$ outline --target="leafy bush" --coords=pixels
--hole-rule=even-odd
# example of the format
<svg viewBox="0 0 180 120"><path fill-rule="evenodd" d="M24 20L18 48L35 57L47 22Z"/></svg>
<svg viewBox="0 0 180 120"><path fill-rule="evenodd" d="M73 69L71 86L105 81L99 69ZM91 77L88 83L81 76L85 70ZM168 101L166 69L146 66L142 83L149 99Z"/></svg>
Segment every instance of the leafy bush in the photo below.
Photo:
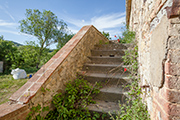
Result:
<svg viewBox="0 0 180 120"><path fill-rule="evenodd" d="M127 29L125 29L122 35L122 37L118 36L119 38L119 42L122 43L132 43L135 38L135 32L134 31L130 31L127 27Z"/></svg>
<svg viewBox="0 0 180 120"><path fill-rule="evenodd" d="M47 115L45 119L49 119L74 120L94 119L95 119L98 117L99 117L96 112L93 117L87 108L86 108L90 103L94 103L96 102L92 100L92 95L99 93L99 87L100 87L98 83L94 84L95 85L90 85L86 80L82 79L77 79L73 82L69 82L66 86L65 92L64 94L60 93L54 96L53 99L53 103L56 109L54 110L56 111L50 111L48 115Z"/></svg>

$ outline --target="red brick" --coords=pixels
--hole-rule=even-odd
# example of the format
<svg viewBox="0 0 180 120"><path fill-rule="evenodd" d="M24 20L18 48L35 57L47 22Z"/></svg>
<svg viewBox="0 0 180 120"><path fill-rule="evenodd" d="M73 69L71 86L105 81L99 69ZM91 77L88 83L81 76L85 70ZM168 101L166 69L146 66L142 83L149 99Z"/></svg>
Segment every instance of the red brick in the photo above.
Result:
<svg viewBox="0 0 180 120"><path fill-rule="evenodd" d="M32 82L26 82L23 86L12 95L9 99L15 101L26 91L30 88L29 87L34 83Z"/></svg>
<svg viewBox="0 0 180 120"><path fill-rule="evenodd" d="M36 73L36 74L41 75L45 72L47 68L44 66L42 66Z"/></svg>
<svg viewBox="0 0 180 120"><path fill-rule="evenodd" d="M15 104L11 104L5 103L5 104L0 106L0 120L10 120L14 118L16 116L24 111L26 111L28 109L28 105ZM3 105L3 109L1 108Z"/></svg>
<svg viewBox="0 0 180 120"><path fill-rule="evenodd" d="M60 49L52 58L55 60L61 55L64 49L64 47Z"/></svg>
<svg viewBox="0 0 180 120"><path fill-rule="evenodd" d="M54 70L52 69L48 69L40 78L37 82L39 83L40 82L42 84L44 84L49 77L53 74Z"/></svg>
<svg viewBox="0 0 180 120"><path fill-rule="evenodd" d="M22 103L27 104L32 97L36 94L36 92L28 91L26 92L20 97L18 101L20 102L24 102Z"/></svg>
<svg viewBox="0 0 180 120"><path fill-rule="evenodd" d="M180 77L176 76L165 76L165 85L166 87L171 89L180 90Z"/></svg>
<svg viewBox="0 0 180 120"><path fill-rule="evenodd" d="M169 112L168 102L163 98L161 97L160 93L158 93L154 92L153 95L154 93L153 100L153 101L156 100L157 105L160 107L161 111L164 111L164 114L168 114Z"/></svg>
<svg viewBox="0 0 180 120"><path fill-rule="evenodd" d="M180 104L180 92L169 89L168 89L164 87L164 88L161 89L161 96L168 101L172 103L176 103Z"/></svg>
<svg viewBox="0 0 180 120"><path fill-rule="evenodd" d="M167 74L167 76L170 72L170 63L166 61L165 64L165 74Z"/></svg>
<svg viewBox="0 0 180 120"><path fill-rule="evenodd" d="M159 93L158 95L154 96L153 101L156 100L157 100L157 102L162 111L163 111L168 115L173 116L180 115L180 104L176 104L168 102L168 101L163 98L162 97Z"/></svg>
<svg viewBox="0 0 180 120"><path fill-rule="evenodd" d="M58 59L50 66L49 70L50 69L54 69L54 70L62 63L65 58L62 58L62 57Z"/></svg>
<svg viewBox="0 0 180 120"><path fill-rule="evenodd" d="M36 92L41 88L42 84L38 83L34 83L32 87L31 86L30 91Z"/></svg>
<svg viewBox="0 0 180 120"><path fill-rule="evenodd" d="M50 65L57 59L51 58L44 66L43 64L44 68L46 68L50 67Z"/></svg>
<svg viewBox="0 0 180 120"><path fill-rule="evenodd" d="M164 120L169 120L169 115L165 113L162 109L162 107L161 109L159 105L156 100L155 98L153 101L153 113L151 115L151 119L154 120L159 120L159 116L158 115L160 111L160 113L161 119Z"/></svg>
<svg viewBox="0 0 180 120"><path fill-rule="evenodd" d="M168 118L171 120L180 120L180 115L173 115Z"/></svg>

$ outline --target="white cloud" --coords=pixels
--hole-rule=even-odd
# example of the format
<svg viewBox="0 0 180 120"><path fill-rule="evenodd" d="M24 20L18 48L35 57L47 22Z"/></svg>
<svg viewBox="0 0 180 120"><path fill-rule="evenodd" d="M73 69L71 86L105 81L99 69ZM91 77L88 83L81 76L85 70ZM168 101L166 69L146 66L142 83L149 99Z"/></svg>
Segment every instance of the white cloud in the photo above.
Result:
<svg viewBox="0 0 180 120"><path fill-rule="evenodd" d="M91 23L99 29L103 29L112 28L119 27L121 26L124 21L125 23L125 12L123 13L117 13L109 14L97 17L96 16L91 19Z"/></svg>
<svg viewBox="0 0 180 120"><path fill-rule="evenodd" d="M73 27L68 27L68 28L72 33L76 33L80 30Z"/></svg>
<svg viewBox="0 0 180 120"><path fill-rule="evenodd" d="M85 21L83 18L83 20L77 19L67 18L65 19L66 21L67 22L73 25L75 25L73 26L75 27L71 26L69 28L73 33L77 33L79 29L76 28L80 28L86 25L94 25L97 29L101 31L105 31L110 33L110 35L121 34L121 30L120 30L123 25L123 24L125 21L125 17L126 13L124 12L122 13L117 13L107 14L105 15L92 17L89 21Z"/></svg>
<svg viewBox="0 0 180 120"><path fill-rule="evenodd" d="M0 10L1 9L14 21L15 21L15 18L8 12L9 11L5 9L8 8L9 8L6 2L5 7L7 8L5 8L2 6L0 6Z"/></svg>
<svg viewBox="0 0 180 120"><path fill-rule="evenodd" d="M17 26L17 23L7 22L3 20L0 20L0 26Z"/></svg>
<svg viewBox="0 0 180 120"><path fill-rule="evenodd" d="M21 35L19 33L14 31L8 30L1 30L0 28L0 32L9 33L17 35Z"/></svg>
<svg viewBox="0 0 180 120"><path fill-rule="evenodd" d="M0 29L0 32L5 33L10 33L15 35L19 35L31 38L37 38L35 36L23 33L15 31L9 30L4 30Z"/></svg>

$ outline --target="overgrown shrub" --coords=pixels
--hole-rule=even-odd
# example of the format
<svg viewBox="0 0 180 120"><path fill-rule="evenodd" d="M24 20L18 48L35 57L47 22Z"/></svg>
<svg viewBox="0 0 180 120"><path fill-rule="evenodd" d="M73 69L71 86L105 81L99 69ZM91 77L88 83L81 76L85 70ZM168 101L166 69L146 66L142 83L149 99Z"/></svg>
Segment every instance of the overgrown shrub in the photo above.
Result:
<svg viewBox="0 0 180 120"><path fill-rule="evenodd" d="M53 99L53 103L55 107L55 109L54 111L50 111L48 115L47 115L45 119L51 120L49 119L67 120L82 120L86 119L90 120L92 119L96 120L99 116L97 113L93 114L93 117L87 108L86 108L90 103L94 103L96 102L92 100L92 95L99 93L99 87L100 87L98 83L93 84L95 85L90 85L86 80L82 79L76 79L76 80L67 84L65 89L65 93L60 93L54 96Z"/></svg>

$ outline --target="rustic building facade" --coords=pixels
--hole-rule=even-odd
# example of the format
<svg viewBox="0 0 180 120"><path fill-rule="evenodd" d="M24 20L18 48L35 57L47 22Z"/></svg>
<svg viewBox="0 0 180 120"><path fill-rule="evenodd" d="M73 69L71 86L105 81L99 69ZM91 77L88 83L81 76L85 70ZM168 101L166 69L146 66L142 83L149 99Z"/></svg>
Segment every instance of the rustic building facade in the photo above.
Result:
<svg viewBox="0 0 180 120"><path fill-rule="evenodd" d="M139 57L139 71L141 82L140 84L145 92L143 97L147 103L148 109L152 120L180 120L180 1L178 0L126 0L126 16L127 14L126 20L127 24L131 30L136 32L136 38L138 42L139 50L138 49Z"/></svg>

